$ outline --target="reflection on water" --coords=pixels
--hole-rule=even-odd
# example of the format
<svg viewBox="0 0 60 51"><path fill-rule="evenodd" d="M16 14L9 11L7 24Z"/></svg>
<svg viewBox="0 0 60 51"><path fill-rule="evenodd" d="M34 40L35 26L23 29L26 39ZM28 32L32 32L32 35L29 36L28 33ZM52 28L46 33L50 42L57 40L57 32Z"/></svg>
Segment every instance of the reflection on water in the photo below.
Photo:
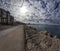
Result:
<svg viewBox="0 0 60 51"><path fill-rule="evenodd" d="M41 24L37 25L28 25L34 27L39 31L42 31L47 30L47 31L52 33L52 34L60 37L60 25L46 25Z"/></svg>

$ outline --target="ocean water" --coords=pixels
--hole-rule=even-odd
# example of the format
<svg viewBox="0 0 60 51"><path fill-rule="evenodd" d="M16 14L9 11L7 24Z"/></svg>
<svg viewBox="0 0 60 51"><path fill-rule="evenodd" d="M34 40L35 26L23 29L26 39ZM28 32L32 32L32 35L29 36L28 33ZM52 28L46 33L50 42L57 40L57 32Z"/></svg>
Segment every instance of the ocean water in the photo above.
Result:
<svg viewBox="0 0 60 51"><path fill-rule="evenodd" d="M56 36L60 37L60 25L47 25L43 24L40 24L36 25L28 25L34 27L35 28L39 31L47 31L51 33L52 35L56 35Z"/></svg>

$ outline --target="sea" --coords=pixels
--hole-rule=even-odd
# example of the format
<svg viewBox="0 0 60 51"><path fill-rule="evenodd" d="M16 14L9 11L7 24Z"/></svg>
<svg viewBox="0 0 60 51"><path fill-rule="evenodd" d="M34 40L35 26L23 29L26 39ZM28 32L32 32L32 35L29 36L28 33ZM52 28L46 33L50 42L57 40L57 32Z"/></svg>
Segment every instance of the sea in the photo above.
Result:
<svg viewBox="0 0 60 51"><path fill-rule="evenodd" d="M51 34L55 36L56 35L58 37L60 37L60 25L53 25L41 24L34 24L30 25L27 25L35 28L39 31L47 31L51 33Z"/></svg>

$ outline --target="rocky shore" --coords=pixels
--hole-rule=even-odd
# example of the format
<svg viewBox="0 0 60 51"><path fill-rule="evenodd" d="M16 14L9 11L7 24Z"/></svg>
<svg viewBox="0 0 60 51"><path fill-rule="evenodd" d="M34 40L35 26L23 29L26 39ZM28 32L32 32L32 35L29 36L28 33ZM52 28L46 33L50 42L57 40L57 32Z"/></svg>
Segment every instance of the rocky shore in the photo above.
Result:
<svg viewBox="0 0 60 51"><path fill-rule="evenodd" d="M26 42L25 41L26 45L26 51L60 51L60 39L55 36L54 36L50 33L46 31L42 31L38 32L36 29L31 27L25 26L25 36L26 40L25 38Z"/></svg>

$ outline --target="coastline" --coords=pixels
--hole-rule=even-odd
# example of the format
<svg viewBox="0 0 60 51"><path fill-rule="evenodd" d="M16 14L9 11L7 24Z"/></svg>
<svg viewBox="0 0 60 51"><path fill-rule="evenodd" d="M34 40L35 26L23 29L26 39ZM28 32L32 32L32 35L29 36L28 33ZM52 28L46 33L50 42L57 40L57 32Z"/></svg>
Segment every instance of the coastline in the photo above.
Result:
<svg viewBox="0 0 60 51"><path fill-rule="evenodd" d="M37 51L35 50L40 51L40 50L43 51L60 51L60 40L57 36L53 36L50 32L45 31L41 31L39 32L34 28L28 26L28 28L26 25L25 30L26 42L26 51Z"/></svg>

